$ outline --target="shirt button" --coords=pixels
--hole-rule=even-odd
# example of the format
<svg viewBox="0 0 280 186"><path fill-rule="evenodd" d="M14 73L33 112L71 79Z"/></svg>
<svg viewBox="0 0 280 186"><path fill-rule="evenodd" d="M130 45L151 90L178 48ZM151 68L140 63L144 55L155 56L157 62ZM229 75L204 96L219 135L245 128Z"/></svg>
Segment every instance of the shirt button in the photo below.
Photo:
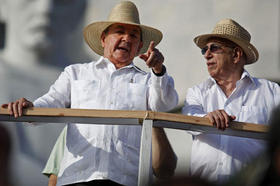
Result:
<svg viewBox="0 0 280 186"><path fill-rule="evenodd" d="M223 166L223 162L219 162L218 166L219 164L219 166Z"/></svg>

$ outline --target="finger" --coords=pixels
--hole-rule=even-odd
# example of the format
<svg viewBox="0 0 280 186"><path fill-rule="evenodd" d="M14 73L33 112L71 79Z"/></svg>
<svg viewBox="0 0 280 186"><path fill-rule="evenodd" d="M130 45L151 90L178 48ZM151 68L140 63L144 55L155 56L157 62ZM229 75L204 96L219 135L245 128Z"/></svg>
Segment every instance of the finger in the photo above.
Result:
<svg viewBox="0 0 280 186"><path fill-rule="evenodd" d="M155 46L155 42L153 41L150 42L150 43L147 51L152 52L154 50Z"/></svg>
<svg viewBox="0 0 280 186"><path fill-rule="evenodd" d="M155 46L154 41L151 41L148 48L146 53L139 55L140 58L147 62L147 59L148 61L151 56L152 51L153 52L155 48L154 49Z"/></svg>
<svg viewBox="0 0 280 186"><path fill-rule="evenodd" d="M214 115L213 113L214 124L216 127L216 128L220 129L220 120L216 113Z"/></svg>
<svg viewBox="0 0 280 186"><path fill-rule="evenodd" d="M220 128L223 130L225 130L228 126L229 128L229 115L223 110L218 110L219 114L220 114L221 124Z"/></svg>
<svg viewBox="0 0 280 186"><path fill-rule="evenodd" d="M213 125L215 125L215 123L212 113L208 113L205 117L206 117L211 121L209 122Z"/></svg>
<svg viewBox="0 0 280 186"><path fill-rule="evenodd" d="M9 114L12 115L13 115L13 102L10 102L8 105Z"/></svg>
<svg viewBox="0 0 280 186"><path fill-rule="evenodd" d="M214 117L217 124L217 128L220 129L222 129L222 131L225 127L225 120L223 116L219 110L214 112Z"/></svg>
<svg viewBox="0 0 280 186"><path fill-rule="evenodd" d="M155 55L155 52L151 52L151 53L146 62L146 63L148 67L152 67L153 63L154 64L153 60Z"/></svg>
<svg viewBox="0 0 280 186"><path fill-rule="evenodd" d="M15 103L14 102L12 109L13 107L14 117L16 117L17 119L18 115L18 109L17 108L19 103L18 102L17 100Z"/></svg>
<svg viewBox="0 0 280 186"><path fill-rule="evenodd" d="M23 104L26 100L22 98L19 100L18 108L17 106L19 116L22 116Z"/></svg>
<svg viewBox="0 0 280 186"><path fill-rule="evenodd" d="M221 110L221 114L222 114L225 120L224 121L225 127L228 127L229 125L229 123L230 119L228 114L223 110Z"/></svg>

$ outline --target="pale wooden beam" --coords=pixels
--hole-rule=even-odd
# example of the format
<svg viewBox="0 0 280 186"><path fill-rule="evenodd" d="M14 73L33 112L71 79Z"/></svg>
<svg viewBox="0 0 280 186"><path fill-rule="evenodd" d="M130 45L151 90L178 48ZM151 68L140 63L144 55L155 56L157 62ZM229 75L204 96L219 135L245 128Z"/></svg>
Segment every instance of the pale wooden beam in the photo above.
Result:
<svg viewBox="0 0 280 186"><path fill-rule="evenodd" d="M32 122L41 122L64 123L86 123L105 124L116 123L128 125L131 124L133 125L142 124L144 119L154 120L154 126L168 128L172 128L186 130L190 130L214 133L219 134L238 136L253 138L258 138L262 139L265 138L265 135L268 130L268 126L264 124L257 124L242 122L238 122L234 121L230 122L230 127L224 131L219 130L214 127L207 118L191 116L185 116L187 115L169 113L157 112L150 111L120 110L106 110L84 109L55 108L31 108L24 110L24 117L15 118L9 115L8 110L1 108L0 111L0 121L9 121Z"/></svg>

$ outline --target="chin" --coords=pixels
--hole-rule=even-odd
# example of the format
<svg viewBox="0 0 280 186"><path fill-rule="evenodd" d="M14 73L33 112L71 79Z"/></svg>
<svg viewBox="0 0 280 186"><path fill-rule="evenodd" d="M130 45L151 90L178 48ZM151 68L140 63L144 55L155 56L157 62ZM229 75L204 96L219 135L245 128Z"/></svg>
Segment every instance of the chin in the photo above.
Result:
<svg viewBox="0 0 280 186"><path fill-rule="evenodd" d="M130 58L121 56L113 56L114 60L119 62L120 63L126 63L124 64L129 63L130 64L132 60Z"/></svg>
<svg viewBox="0 0 280 186"><path fill-rule="evenodd" d="M210 76L214 78L216 75L216 73L212 71L210 71L208 70Z"/></svg>

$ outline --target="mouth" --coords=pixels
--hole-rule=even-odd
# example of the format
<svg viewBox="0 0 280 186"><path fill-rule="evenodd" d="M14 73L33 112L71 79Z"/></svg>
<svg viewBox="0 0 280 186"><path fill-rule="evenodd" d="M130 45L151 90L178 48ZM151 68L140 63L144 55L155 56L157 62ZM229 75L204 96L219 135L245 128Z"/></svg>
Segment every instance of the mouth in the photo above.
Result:
<svg viewBox="0 0 280 186"><path fill-rule="evenodd" d="M121 47L118 47L115 49L124 51L128 52L130 50L126 47L125 47L119 46Z"/></svg>
<svg viewBox="0 0 280 186"><path fill-rule="evenodd" d="M208 60L207 65L209 67L215 65L215 63L213 62L209 62Z"/></svg>
<svg viewBox="0 0 280 186"><path fill-rule="evenodd" d="M130 50L130 45L126 42L121 42L116 45L116 50L118 50L124 52L129 52Z"/></svg>

